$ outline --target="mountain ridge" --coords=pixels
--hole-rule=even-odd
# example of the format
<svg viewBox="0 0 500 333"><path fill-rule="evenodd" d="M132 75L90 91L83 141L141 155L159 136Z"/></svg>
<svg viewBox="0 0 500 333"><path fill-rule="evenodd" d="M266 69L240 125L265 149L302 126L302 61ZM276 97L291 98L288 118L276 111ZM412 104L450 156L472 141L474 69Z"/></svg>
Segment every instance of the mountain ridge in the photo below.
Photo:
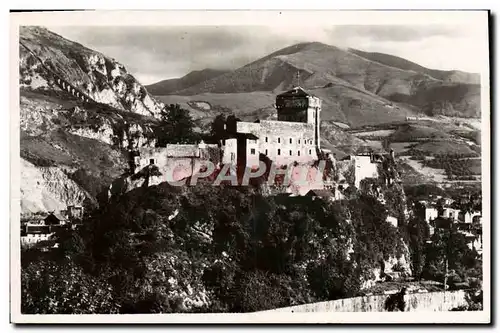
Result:
<svg viewBox="0 0 500 333"><path fill-rule="evenodd" d="M168 90L160 99L164 101L175 96L193 96L193 98L209 94L233 94L263 92L279 93L297 84L296 74L300 73L300 85L307 90L327 89L333 86L341 86L353 91L353 95L362 92L378 100L381 98L388 107L395 103L406 114L425 114L429 116L440 115L475 117L480 117L480 87L476 82L480 81L474 74L460 71L442 71L429 69L399 57L377 53L370 53L352 49L345 50L338 47L317 42L296 44L279 50L236 69L206 80L201 81L187 88L173 92ZM350 109L346 108L342 112L347 115ZM340 99L349 99L349 96L339 96Z"/></svg>
<svg viewBox="0 0 500 333"><path fill-rule="evenodd" d="M149 85L144 86L150 93L154 95L163 94L166 92L173 92L187 88L188 88L195 82L203 81L223 74L229 71L227 70L221 70L215 69L207 68L205 69L192 71L182 77L163 80Z"/></svg>

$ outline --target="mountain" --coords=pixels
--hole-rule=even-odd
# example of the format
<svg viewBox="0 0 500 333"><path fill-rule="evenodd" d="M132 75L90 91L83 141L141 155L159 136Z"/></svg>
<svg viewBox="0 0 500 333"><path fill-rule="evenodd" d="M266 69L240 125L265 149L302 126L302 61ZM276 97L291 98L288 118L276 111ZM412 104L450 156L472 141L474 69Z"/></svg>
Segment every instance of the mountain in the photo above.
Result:
<svg viewBox="0 0 500 333"><path fill-rule="evenodd" d="M190 87L196 84L216 77L226 73L228 70L220 70L207 68L203 70L197 71L193 71L184 76L180 78L171 79L163 80L159 82L146 86L146 88L151 94L156 95L167 95L173 92L185 89Z"/></svg>
<svg viewBox="0 0 500 333"><path fill-rule="evenodd" d="M154 129L158 122L156 118L164 105L150 95L144 87L129 74L124 66L112 59L51 32L44 28L31 26L20 28L19 52L20 96L20 122L21 192L21 213L27 214L65 209L67 205L84 205L92 207L98 204L99 197L112 181L123 174L128 166L128 156L125 149L131 147L155 147Z"/></svg>
<svg viewBox="0 0 500 333"><path fill-rule="evenodd" d="M381 64L405 70L424 73L436 79L446 82L473 84L480 84L480 75L476 73L471 73L455 70L449 70L447 71L431 69L421 66L415 63L399 57L387 54L374 52L366 52L351 48L348 51L366 59L377 62Z"/></svg>
<svg viewBox="0 0 500 333"><path fill-rule="evenodd" d="M346 50L316 42L294 45L280 50L235 70L195 84L162 97L163 102L186 95L189 101L202 101L211 99L210 94L237 94L263 92L277 93L290 88L297 83L296 74L300 73L300 86L320 95L331 96L332 89L343 92L336 95L334 101L328 102L334 109L324 108L324 115L334 117L339 121L347 121L353 126L379 122L389 117L403 119L407 115L422 113L429 115L443 115L473 117L480 117L480 89L477 75L458 71L441 71L431 70L397 57L387 55L368 53L352 49ZM352 106L359 110L363 117L352 114ZM374 109L376 103L382 106ZM222 108L227 106L221 103Z"/></svg>

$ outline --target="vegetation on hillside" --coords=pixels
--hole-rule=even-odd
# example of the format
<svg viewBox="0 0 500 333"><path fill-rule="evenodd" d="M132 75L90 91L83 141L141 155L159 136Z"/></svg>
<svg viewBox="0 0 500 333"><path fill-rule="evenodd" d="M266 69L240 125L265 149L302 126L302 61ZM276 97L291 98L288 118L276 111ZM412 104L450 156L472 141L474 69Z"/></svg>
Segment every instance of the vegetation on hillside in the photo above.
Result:
<svg viewBox="0 0 500 333"><path fill-rule="evenodd" d="M137 189L92 215L79 231L62 239L60 248L52 254L52 258L23 256L23 298L22 312L27 313L66 313L71 305L76 313L102 312L137 313L217 311L245 312L353 296L358 292L362 281L373 277L372 269L383 259L401 254L400 237L398 230L385 220L386 213L384 207L371 197L358 195L356 199L332 203L305 197L263 197L250 188L217 187L205 185L185 188L172 187L165 183L145 189ZM62 260L65 264L61 269L49 270L44 268ZM41 274L47 275L46 279L40 279Z"/></svg>
<svg viewBox="0 0 500 333"><path fill-rule="evenodd" d="M422 161L423 165L429 167L437 169L444 169L449 180L462 180L477 179L473 176L481 174L481 159L465 159L458 156L446 155L442 155L433 159L427 160Z"/></svg>

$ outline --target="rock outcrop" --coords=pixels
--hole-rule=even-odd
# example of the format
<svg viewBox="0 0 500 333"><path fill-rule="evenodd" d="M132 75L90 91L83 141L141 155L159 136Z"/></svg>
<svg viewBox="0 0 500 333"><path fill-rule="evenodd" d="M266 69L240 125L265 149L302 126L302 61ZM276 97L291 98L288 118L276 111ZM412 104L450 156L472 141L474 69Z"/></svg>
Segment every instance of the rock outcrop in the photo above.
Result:
<svg viewBox="0 0 500 333"><path fill-rule="evenodd" d="M21 213L32 213L52 211L58 211L64 209L69 205L82 205L87 198L91 200L92 196L71 179L58 167L38 167L21 158L20 173Z"/></svg>

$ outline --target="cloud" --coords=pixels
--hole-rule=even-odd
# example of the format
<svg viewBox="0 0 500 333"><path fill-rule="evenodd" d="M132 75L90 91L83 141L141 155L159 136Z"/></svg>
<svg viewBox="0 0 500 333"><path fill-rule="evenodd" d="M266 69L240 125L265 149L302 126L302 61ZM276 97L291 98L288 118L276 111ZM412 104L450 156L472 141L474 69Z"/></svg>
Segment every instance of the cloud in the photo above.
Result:
<svg viewBox="0 0 500 333"><path fill-rule="evenodd" d="M365 38L370 39L373 41L395 41L399 42L416 41L420 41L425 39L439 36L442 37L450 37L452 38L461 36L464 33L462 28L454 26L414 26L386 25L382 26L378 25L347 25L335 27L331 32L335 36L345 38Z"/></svg>
<svg viewBox="0 0 500 333"><path fill-rule="evenodd" d="M236 69L282 48L301 42L317 41L340 47L351 47L371 52L383 52L402 57L428 67L439 69L458 69L476 71L479 66L473 60L458 56L456 52L462 52L467 45L473 45L479 39L477 34L472 33L470 27L458 26L416 26L362 25L328 26L170 26L132 27L120 26L115 27L89 26L83 27L67 26L47 27L52 31L112 57L125 65L130 72L144 84L149 84L165 79L182 76L192 71L206 68L223 69Z"/></svg>

